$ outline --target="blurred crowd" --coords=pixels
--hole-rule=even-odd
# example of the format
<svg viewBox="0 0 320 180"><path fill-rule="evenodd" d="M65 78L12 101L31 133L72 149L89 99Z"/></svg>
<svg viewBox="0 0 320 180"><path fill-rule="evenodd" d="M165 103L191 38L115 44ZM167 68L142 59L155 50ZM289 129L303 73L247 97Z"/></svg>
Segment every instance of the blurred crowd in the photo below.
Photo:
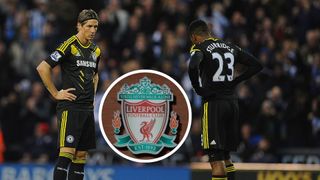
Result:
<svg viewBox="0 0 320 180"><path fill-rule="evenodd" d="M277 151L282 148L320 148L320 0L280 0L276 1L266 0L219 0L215 1L205 0L99 0L91 1L79 0L0 0L0 125L1 129L0 144L0 162L54 162L56 154L57 128L54 102L40 80L35 68L43 60L61 43L76 32L76 22L78 13L83 9L92 8L98 12L100 20L98 31L95 41L102 51L102 58L99 65L100 82L96 98L95 116L98 120L98 107L103 94L112 81L124 73L137 69L155 69L170 75L182 85L188 95L193 108L193 123L189 138L179 152L187 156L186 161L200 161L204 159L200 144L200 113L201 99L192 89L187 72L190 44L186 30L188 25L192 20L200 18L208 22L214 36L234 43L256 56L265 67L261 73L248 81L239 85L237 91L239 98L241 129L241 143L238 154L243 162L279 162ZM57 87L61 87L60 68L56 66L53 70L53 78ZM106 145L97 126L98 147L103 149ZM243 72L243 67L237 65L237 73Z"/></svg>

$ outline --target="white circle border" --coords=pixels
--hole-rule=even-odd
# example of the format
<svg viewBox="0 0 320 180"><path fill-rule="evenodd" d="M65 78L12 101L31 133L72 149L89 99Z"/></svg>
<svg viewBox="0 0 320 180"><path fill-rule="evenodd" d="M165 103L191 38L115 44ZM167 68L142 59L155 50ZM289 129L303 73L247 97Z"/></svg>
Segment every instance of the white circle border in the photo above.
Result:
<svg viewBox="0 0 320 180"><path fill-rule="evenodd" d="M191 106L188 97L185 92L181 85L177 82L171 77L166 74L163 73L155 70L141 69L139 70L135 70L127 73L119 77L113 82L111 84L107 89L104 94L101 100L99 107L99 127L102 134L105 140L111 149L119 155L124 158L131 161L141 163L152 163L160 161L170 156L178 150L182 145L185 141L189 134L191 127L192 115ZM118 82L127 77L135 74L139 74L141 73L145 73L156 74L168 79L177 86L181 93L182 93L187 104L188 110L188 123L186 131L182 139L176 147L168 153L160 157L152 159L140 159L131 157L123 153L116 148L111 142L106 135L103 127L102 120L102 111L105 100L105 99L111 90Z"/></svg>

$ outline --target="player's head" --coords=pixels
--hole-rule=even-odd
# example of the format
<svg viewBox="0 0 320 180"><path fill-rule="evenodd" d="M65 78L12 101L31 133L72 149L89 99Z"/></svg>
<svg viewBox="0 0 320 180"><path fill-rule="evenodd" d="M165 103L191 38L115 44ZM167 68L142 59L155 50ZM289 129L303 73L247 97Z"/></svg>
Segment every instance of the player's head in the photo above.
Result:
<svg viewBox="0 0 320 180"><path fill-rule="evenodd" d="M198 43L202 41L209 36L210 36L210 31L208 26L207 23L202 20L195 20L191 22L188 28L188 31L190 39L194 44Z"/></svg>
<svg viewBox="0 0 320 180"><path fill-rule="evenodd" d="M94 10L90 9L84 9L79 13L77 25L78 32L82 34L85 39L91 40L93 39L96 33L98 25L98 16L96 12Z"/></svg>

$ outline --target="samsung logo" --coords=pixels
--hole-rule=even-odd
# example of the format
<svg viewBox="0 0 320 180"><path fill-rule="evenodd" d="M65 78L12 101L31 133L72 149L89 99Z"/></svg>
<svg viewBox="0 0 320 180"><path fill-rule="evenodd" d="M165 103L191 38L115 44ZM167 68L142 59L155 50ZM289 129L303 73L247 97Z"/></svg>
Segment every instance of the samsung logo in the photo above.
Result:
<svg viewBox="0 0 320 180"><path fill-rule="evenodd" d="M96 68L96 63L94 62L81 60L77 60L77 66L80 67L78 66L89 67Z"/></svg>

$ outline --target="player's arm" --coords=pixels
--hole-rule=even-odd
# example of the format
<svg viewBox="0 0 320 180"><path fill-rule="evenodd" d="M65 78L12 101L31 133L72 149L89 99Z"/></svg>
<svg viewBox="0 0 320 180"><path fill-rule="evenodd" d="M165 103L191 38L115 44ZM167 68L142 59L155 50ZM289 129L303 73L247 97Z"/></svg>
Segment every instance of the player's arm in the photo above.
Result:
<svg viewBox="0 0 320 180"><path fill-rule="evenodd" d="M199 77L199 65L203 58L203 53L200 51L196 51L191 54L191 56L188 69L189 77L191 81L191 83L194 89L196 90L200 88Z"/></svg>
<svg viewBox="0 0 320 180"><path fill-rule="evenodd" d="M98 67L101 57L101 52L100 48L97 47L95 51L96 55L97 55L97 59L96 66L94 73L95 73L93 78L94 88L94 94L96 94L98 86L99 79L98 72Z"/></svg>
<svg viewBox="0 0 320 180"><path fill-rule="evenodd" d="M189 77L192 85L197 94L203 97L207 96L209 95L207 91L205 91L201 86L200 88L199 75L199 66L204 56L202 52L200 51L195 51L193 52L192 52L189 64L188 71Z"/></svg>
<svg viewBox="0 0 320 180"><path fill-rule="evenodd" d="M94 96L96 94L99 80L98 72L97 74L96 72L93 78L94 88ZM95 104L95 96L94 98L93 107Z"/></svg>
<svg viewBox="0 0 320 180"><path fill-rule="evenodd" d="M96 94L99 80L98 72L97 74L96 72L93 78L94 88L94 93Z"/></svg>
<svg viewBox="0 0 320 180"><path fill-rule="evenodd" d="M57 89L52 80L52 75L51 77L52 72L52 68L51 67L46 61L42 61L37 67L37 70L45 86L50 93L53 97L54 99L59 100L67 100L72 101L76 99L76 96L69 92L75 90L75 88L71 88L64 90L63 89L59 91Z"/></svg>
<svg viewBox="0 0 320 180"><path fill-rule="evenodd" d="M245 72L241 74L233 80L233 85L236 85L243 81L248 79L259 72L263 69L262 65L259 63L258 59L251 54L239 48L239 63L240 63L246 66L247 68Z"/></svg>
<svg viewBox="0 0 320 180"><path fill-rule="evenodd" d="M98 71L98 67L101 57L101 52L99 48L98 47L95 51L96 55L98 56L97 58L96 67L94 73L95 73L93 77L94 89L94 95L96 94L98 86L99 78ZM95 96L94 98L93 107L95 104Z"/></svg>

